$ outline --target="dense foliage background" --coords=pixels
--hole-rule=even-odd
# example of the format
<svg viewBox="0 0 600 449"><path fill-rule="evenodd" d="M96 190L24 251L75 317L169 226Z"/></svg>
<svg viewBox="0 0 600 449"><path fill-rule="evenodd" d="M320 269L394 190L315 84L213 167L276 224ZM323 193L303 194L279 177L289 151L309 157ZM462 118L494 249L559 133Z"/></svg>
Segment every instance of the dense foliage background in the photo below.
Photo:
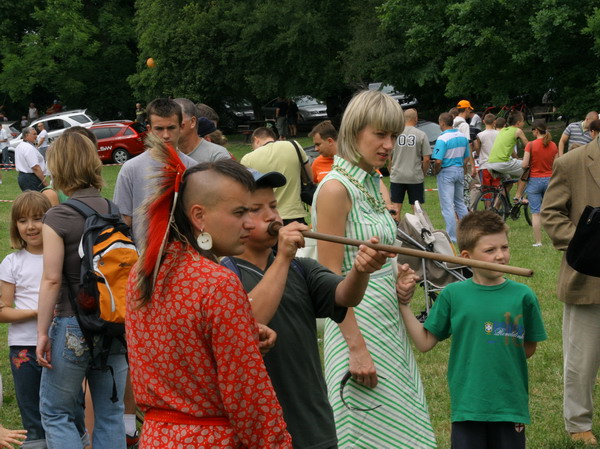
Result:
<svg viewBox="0 0 600 449"><path fill-rule="evenodd" d="M20 115L30 100L45 108L57 97L69 107L88 107L103 119L130 116L134 101L146 102L159 95L184 96L211 104L233 99L249 99L256 107L276 96L307 94L326 100L346 98L370 81L383 81L417 97L423 109L437 110L450 106L460 97L467 97L477 106L502 103L519 94L529 94L529 104L540 104L543 93L553 88L562 113L577 116L597 107L600 90L600 10L594 0L542 0L533 3L504 0L432 0L425 2L402 0L243 0L25 0L0 3L0 104ZM145 66L148 57L155 59L155 68Z"/></svg>

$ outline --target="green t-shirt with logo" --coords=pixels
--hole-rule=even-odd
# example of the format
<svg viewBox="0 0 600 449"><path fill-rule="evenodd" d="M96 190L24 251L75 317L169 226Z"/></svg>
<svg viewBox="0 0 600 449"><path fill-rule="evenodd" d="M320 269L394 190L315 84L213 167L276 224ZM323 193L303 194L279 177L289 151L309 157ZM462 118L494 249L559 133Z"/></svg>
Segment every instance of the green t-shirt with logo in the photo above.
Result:
<svg viewBox="0 0 600 449"><path fill-rule="evenodd" d="M538 301L534 293L528 286L509 280L495 286L483 286L468 280L448 285L437 298L424 325L440 341L452 336L448 373L448 379L451 401L451 422L468 421L530 423L528 404L528 371L523 341L537 342L547 339Z"/></svg>

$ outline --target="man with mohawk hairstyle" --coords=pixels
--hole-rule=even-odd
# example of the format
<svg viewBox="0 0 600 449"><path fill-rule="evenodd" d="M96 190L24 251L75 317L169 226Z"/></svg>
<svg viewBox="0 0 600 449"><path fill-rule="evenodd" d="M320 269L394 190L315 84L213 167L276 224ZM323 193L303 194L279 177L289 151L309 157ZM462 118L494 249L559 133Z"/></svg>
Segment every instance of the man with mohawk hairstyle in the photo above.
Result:
<svg viewBox="0 0 600 449"><path fill-rule="evenodd" d="M146 415L139 447L164 447L165 441L174 449L211 447L225 449L291 449L291 439L259 349L259 328L252 315L249 301L239 281L231 271L217 264L217 257L240 254L252 228L248 213L255 181L247 170L231 159L202 163L186 171L173 146L151 139L151 155L162 168L162 174L140 212L145 221L142 228L148 232L140 238L141 256L129 279L126 322L131 373L136 400ZM262 339L270 346L274 341L274 332L266 328L261 328Z"/></svg>

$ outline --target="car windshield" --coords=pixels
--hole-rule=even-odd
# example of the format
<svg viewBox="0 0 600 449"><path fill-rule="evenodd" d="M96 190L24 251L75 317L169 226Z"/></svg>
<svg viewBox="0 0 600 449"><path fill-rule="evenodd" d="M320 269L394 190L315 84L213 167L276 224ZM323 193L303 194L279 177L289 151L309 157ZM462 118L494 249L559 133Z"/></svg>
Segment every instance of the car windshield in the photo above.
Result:
<svg viewBox="0 0 600 449"><path fill-rule="evenodd" d="M370 83L367 88L370 90L379 90L385 93L390 95L399 93L395 90L395 89L393 85L387 84L382 86L382 82L378 82L374 83Z"/></svg>
<svg viewBox="0 0 600 449"><path fill-rule="evenodd" d="M92 122L96 123L100 121L98 117L86 110L85 113L91 120Z"/></svg>
<svg viewBox="0 0 600 449"><path fill-rule="evenodd" d="M298 106L299 107L310 106L324 104L322 101L318 100L311 96L300 96L302 97L298 97L294 98L294 100Z"/></svg>
<svg viewBox="0 0 600 449"><path fill-rule="evenodd" d="M426 134L429 141L431 142L436 141L440 134L441 134L441 130L438 124L431 122L419 122L417 128L421 130Z"/></svg>

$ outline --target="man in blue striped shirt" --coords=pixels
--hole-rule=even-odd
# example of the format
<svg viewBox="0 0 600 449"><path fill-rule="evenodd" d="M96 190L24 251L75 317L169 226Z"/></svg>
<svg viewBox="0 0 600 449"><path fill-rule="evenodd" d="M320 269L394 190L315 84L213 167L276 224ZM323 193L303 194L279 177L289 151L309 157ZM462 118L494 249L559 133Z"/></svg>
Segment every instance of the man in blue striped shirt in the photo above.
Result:
<svg viewBox="0 0 600 449"><path fill-rule="evenodd" d="M469 141L459 130L453 128L453 117L448 113L442 113L438 120L442 133L437 140L431 157L435 162L435 170L437 174L437 182L440 204L446 225L446 230L452 241L456 243L456 231L457 219L463 218L468 212L464 200L464 180L465 166L470 158Z"/></svg>

